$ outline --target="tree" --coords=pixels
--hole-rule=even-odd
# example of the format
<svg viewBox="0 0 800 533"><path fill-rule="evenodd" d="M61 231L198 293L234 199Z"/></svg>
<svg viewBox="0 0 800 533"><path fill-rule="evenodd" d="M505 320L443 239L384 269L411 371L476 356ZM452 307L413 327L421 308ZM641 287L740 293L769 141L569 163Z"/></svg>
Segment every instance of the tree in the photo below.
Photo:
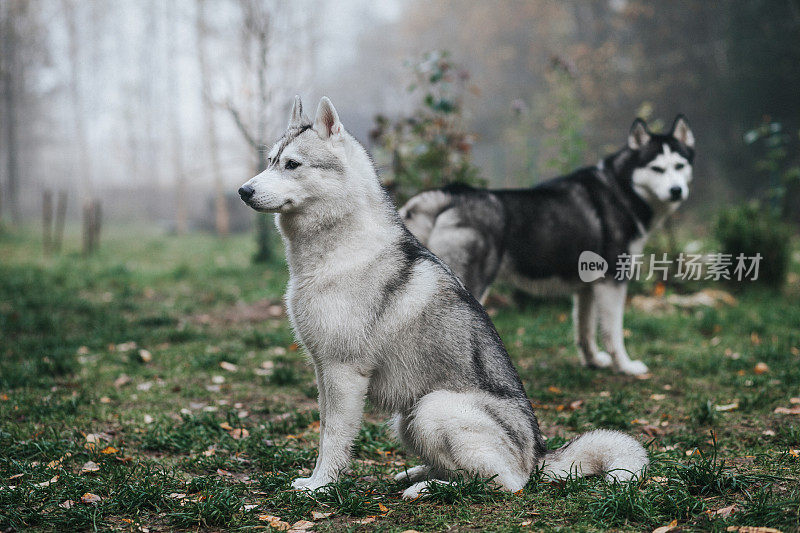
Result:
<svg viewBox="0 0 800 533"><path fill-rule="evenodd" d="M230 220L224 193L224 188L221 167L219 157L219 147L215 111L216 111L211 91L211 74L209 69L207 52L206 48L208 30L205 11L206 5L206 0L198 0L196 14L197 56L201 80L203 109L211 169L214 186L215 218L215 226L217 235L225 235L229 233Z"/></svg>

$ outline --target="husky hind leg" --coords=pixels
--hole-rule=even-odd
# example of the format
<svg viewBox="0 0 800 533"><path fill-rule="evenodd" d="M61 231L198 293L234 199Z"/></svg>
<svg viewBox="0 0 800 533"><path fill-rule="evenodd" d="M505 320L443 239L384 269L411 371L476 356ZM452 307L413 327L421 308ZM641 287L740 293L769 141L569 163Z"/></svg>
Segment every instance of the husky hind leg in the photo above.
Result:
<svg viewBox="0 0 800 533"><path fill-rule="evenodd" d="M581 357L581 361L584 366L604 368L610 366L612 362L611 356L605 352L600 351L596 342L597 328L597 304L592 286L582 287L573 297L573 318L576 344Z"/></svg>
<svg viewBox="0 0 800 533"><path fill-rule="evenodd" d="M493 478L502 489L515 492L523 488L527 482L533 463L534 450L532 429L522 424L517 427L513 420L525 420L512 412L519 408L510 401L492 399L485 393L458 393L447 391L437 391L428 394L422 398L412 412L402 423L403 440L439 471L451 472L459 470ZM417 498L431 483L449 482L441 479L430 479L412 485L402 494L405 499Z"/></svg>

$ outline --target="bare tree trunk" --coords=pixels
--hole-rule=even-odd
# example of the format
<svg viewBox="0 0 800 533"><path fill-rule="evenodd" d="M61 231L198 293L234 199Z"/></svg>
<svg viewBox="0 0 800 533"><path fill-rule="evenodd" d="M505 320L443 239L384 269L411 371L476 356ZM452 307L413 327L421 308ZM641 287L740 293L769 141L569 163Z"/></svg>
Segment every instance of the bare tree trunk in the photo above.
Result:
<svg viewBox="0 0 800 533"><path fill-rule="evenodd" d="M53 198L52 191L48 189L43 191L43 250L45 255L49 255L52 251L53 236L52 232L53 228Z"/></svg>
<svg viewBox="0 0 800 533"><path fill-rule="evenodd" d="M60 253L62 248L67 204L67 194L65 190L60 190L58 196L56 211L53 251L56 253Z"/></svg>
<svg viewBox="0 0 800 533"><path fill-rule="evenodd" d="M99 246L101 223L101 208L99 200L93 200L85 203L83 207L83 252L84 256L90 256Z"/></svg>
<svg viewBox="0 0 800 533"><path fill-rule="evenodd" d="M75 138L78 151L78 164L77 172L80 176L79 180L81 193L81 197L85 203L90 203L94 195L93 186L93 175L88 143L83 105L80 75L80 58L81 52L75 4L69 0L64 0L63 4L68 33L68 50L71 66L71 77L69 88L73 109Z"/></svg>
<svg viewBox="0 0 800 533"><path fill-rule="evenodd" d="M183 142L181 134L181 127L178 109L178 85L176 73L177 67L177 48L175 36L178 30L175 2L167 2L167 32L168 37L167 82L169 103L168 108L168 118L171 141L172 159L175 185L176 225L176 231L180 236L188 231L188 223L186 199L187 189L183 158Z"/></svg>
<svg viewBox="0 0 800 533"><path fill-rule="evenodd" d="M202 94L206 132L208 139L209 156L214 183L215 205L215 217L216 231L218 235L227 235L229 231L229 216L225 199L221 168L219 158L219 150L214 106L211 95L210 79L206 49L206 35L205 0L197 0L197 17L196 24L198 60L203 94Z"/></svg>
<svg viewBox="0 0 800 533"><path fill-rule="evenodd" d="M14 22L19 10L20 3L14 2L5 5L3 36L3 53L6 59L3 73L4 115L7 157L7 192L6 205L8 206L12 222L18 223L20 215L17 195L19 178L18 149L17 106L18 85L15 80L19 64L19 60L17 56L17 36ZM2 214L2 187L0 187L0 217Z"/></svg>

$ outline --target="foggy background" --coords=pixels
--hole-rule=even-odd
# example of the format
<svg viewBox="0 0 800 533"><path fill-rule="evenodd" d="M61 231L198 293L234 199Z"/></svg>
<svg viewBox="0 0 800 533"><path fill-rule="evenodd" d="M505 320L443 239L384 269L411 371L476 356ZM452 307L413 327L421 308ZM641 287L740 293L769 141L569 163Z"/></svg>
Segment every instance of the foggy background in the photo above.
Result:
<svg viewBox="0 0 800 533"><path fill-rule="evenodd" d="M684 1L578 0L507 2L366 0L273 2L266 0L0 0L1 181L0 218L17 225L41 216L42 190L67 191L67 218L75 220L84 201L92 197L102 202L104 224L141 222L179 231L214 229L215 198L224 198L232 232L247 227L254 215L237 200L236 189L256 172L260 144L270 145L284 129L293 94L300 94L310 115L322 94L331 97L347 129L372 150L369 134L378 114L397 118L416 106L410 69L427 51L446 50L464 72L467 93L462 106L466 128L474 134L472 160L490 186L528 186L568 170L568 164L553 163L559 145L579 140L579 164L592 164L624 143L634 117L644 116L654 129L669 128L676 113L686 114L697 138L696 176L685 213L698 219L715 206L754 195L772 185L770 169L758 164L763 155L744 141L745 133L766 121L780 124L786 133L785 157L796 160L800 114L800 0ZM375 157L385 173L385 158Z"/></svg>

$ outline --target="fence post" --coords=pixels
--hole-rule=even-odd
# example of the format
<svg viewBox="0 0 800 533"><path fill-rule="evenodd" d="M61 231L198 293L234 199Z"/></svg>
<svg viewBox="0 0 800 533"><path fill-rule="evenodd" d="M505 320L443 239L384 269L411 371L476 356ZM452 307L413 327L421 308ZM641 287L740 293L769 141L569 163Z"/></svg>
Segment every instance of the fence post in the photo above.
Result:
<svg viewBox="0 0 800 533"><path fill-rule="evenodd" d="M46 188L43 192L43 210L42 214L43 230L43 251L45 255L49 255L52 251L53 247L53 236L52 232L53 228L53 198L52 191Z"/></svg>

